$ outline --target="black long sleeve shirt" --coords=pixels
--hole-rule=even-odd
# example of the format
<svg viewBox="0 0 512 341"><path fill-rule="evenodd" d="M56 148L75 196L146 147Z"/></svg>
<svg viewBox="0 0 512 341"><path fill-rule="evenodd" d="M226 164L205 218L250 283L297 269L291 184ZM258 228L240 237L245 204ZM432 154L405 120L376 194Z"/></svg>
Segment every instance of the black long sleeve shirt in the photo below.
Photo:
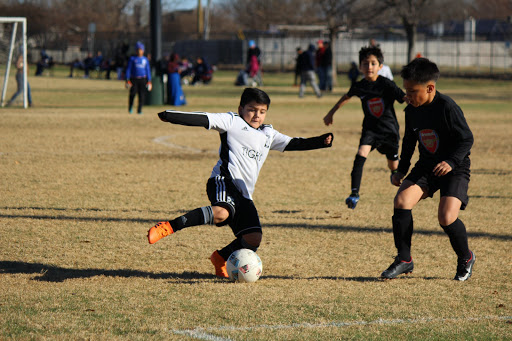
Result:
<svg viewBox="0 0 512 341"><path fill-rule="evenodd" d="M431 103L416 108L409 104L405 109L405 131L402 144L402 150L398 170L401 174L406 174L410 166L410 161L418 141L419 159L416 165L423 167L427 170L432 170L439 162L446 161L454 169L461 166L464 162L469 167L469 160L470 150L474 141L472 133L459 106L449 97L438 92Z"/></svg>

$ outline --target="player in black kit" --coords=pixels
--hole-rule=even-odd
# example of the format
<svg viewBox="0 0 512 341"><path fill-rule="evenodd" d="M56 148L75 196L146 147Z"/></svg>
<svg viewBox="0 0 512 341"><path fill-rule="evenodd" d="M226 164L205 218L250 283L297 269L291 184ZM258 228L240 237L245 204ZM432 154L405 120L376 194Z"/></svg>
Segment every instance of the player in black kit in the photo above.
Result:
<svg viewBox="0 0 512 341"><path fill-rule="evenodd" d="M364 164L368 155L373 149L377 149L381 154L385 154L388 162L388 167L393 174L398 166L399 134L399 126L393 106L395 100L401 103L405 101L405 93L392 81L377 74L383 65L383 55L379 47L363 47L359 52L359 62L364 78L352 85L348 92L338 101L324 118L324 122L327 126L333 123L333 116L338 109L350 100L351 96L358 96L361 100L364 117L361 138L351 174L351 193L345 202L349 208L354 210L359 200L359 194Z"/></svg>
<svg viewBox="0 0 512 341"><path fill-rule="evenodd" d="M451 245L458 257L457 268L454 280L465 281L470 278L476 255L469 249L466 229L463 223L458 217L460 209L464 210L468 202L468 186L470 175L470 150L473 144L473 136L459 106L449 97L436 91L436 82L440 74L437 65L425 58L417 58L403 68L401 74L409 105L405 108L405 133L403 139L400 160L397 171L392 177L392 183L400 187L394 199L393 231L395 246L399 252L394 261L380 276L389 280L401 274L412 272L414 267L411 255L411 239L413 231L412 209L422 199L433 196L436 191L440 189L440 199L438 211L438 222L449 237ZM418 144L419 158L409 175L405 177L409 169L416 144Z"/></svg>

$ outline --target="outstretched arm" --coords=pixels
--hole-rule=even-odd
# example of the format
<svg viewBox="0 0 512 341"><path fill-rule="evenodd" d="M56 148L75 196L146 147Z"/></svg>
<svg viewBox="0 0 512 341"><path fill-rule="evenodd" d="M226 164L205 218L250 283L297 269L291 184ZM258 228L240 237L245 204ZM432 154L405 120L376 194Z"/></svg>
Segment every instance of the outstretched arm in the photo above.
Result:
<svg viewBox="0 0 512 341"><path fill-rule="evenodd" d="M332 146L333 137L333 133L328 133L317 137L307 138L292 138L288 144L285 148L284 151L310 150L315 149L330 147Z"/></svg>
<svg viewBox="0 0 512 341"><path fill-rule="evenodd" d="M208 117L206 113L200 112L186 112L170 110L166 110L166 111L158 113L160 120L166 122L188 126L201 126L207 129L209 128L209 121Z"/></svg>
<svg viewBox="0 0 512 341"><path fill-rule="evenodd" d="M340 99L332 108L324 118L325 119L323 119L326 126L331 125L333 122L333 117L336 111L347 102L351 97L346 94L345 95L340 98Z"/></svg>

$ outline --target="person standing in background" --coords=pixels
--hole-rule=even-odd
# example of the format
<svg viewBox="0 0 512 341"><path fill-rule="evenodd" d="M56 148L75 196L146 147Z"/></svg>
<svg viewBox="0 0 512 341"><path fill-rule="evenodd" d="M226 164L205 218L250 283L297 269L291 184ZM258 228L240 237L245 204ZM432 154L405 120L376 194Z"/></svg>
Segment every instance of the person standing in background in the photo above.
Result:
<svg viewBox="0 0 512 341"><path fill-rule="evenodd" d="M141 42L137 42L136 47L137 55L131 57L128 63L126 74L126 87L130 89L129 96L129 114L133 113L133 104L135 96L138 94L138 106L137 110L138 114L142 114L142 106L144 102L146 87L149 92L152 88L151 77L151 73L149 60L144 55L144 46Z"/></svg>
<svg viewBox="0 0 512 341"><path fill-rule="evenodd" d="M18 58L17 57L16 66L17 71L16 73L17 91L13 95L9 101L8 100L7 106L11 106L15 99L24 91L23 86L23 55L20 54ZM30 86L27 79L27 97L29 106L32 106L31 91ZM28 71L28 66L27 68L27 73Z"/></svg>

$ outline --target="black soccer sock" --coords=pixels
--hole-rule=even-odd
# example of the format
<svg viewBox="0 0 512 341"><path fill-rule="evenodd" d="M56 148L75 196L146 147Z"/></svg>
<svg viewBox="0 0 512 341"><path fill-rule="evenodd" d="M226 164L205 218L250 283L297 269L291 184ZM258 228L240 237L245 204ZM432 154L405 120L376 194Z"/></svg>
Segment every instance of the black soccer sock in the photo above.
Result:
<svg viewBox="0 0 512 341"><path fill-rule="evenodd" d="M411 260L411 242L413 231L413 219L411 210L394 208L394 214L392 218L393 226L393 233L395 245L398 251L398 255L400 260L408 262Z"/></svg>
<svg viewBox="0 0 512 341"><path fill-rule="evenodd" d="M456 219L453 223L447 226L440 225L449 237L450 242L453 249L459 258L466 259L471 259L471 254L468 245L468 241L466 229L464 223L460 219Z"/></svg>
<svg viewBox="0 0 512 341"><path fill-rule="evenodd" d="M213 214L211 205L205 207L197 208L175 219L170 221L170 223L174 231L175 232L188 227L200 225L205 225L209 224L209 225L213 224Z"/></svg>
<svg viewBox="0 0 512 341"><path fill-rule="evenodd" d="M363 167L366 160L366 157L360 156L362 155L357 154L354 160L353 167L351 174L351 189L353 193L358 193L360 189L361 182L363 171Z"/></svg>
<svg viewBox="0 0 512 341"><path fill-rule="evenodd" d="M242 242L242 238L238 238L234 240L229 244L222 249L218 251L221 257L225 260L227 260L231 254L235 251L243 248Z"/></svg>

